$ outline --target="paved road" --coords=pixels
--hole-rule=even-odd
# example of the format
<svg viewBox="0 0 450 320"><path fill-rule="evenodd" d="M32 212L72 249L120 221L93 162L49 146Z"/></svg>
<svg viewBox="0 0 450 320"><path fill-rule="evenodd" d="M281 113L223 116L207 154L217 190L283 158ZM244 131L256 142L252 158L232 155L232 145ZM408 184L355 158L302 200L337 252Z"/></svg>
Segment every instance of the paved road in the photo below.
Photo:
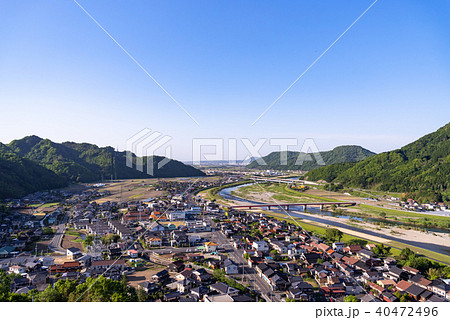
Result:
<svg viewBox="0 0 450 320"><path fill-rule="evenodd" d="M61 246L63 236L66 229L66 224L68 220L70 214L66 213L62 220L60 224L57 227L57 229L55 234L53 238L50 242L48 246L49 249L53 251L61 253L66 254L66 250L63 248Z"/></svg>
<svg viewBox="0 0 450 320"><path fill-rule="evenodd" d="M260 278L255 269L250 267L247 262L243 255L243 250L236 249L227 237L220 231L216 231L212 233L212 241L216 243L221 247L227 250L227 253L233 262L236 263L242 276L245 280L246 284L248 284L261 294L266 301L280 301L279 297L273 292L268 284L261 278ZM207 219L212 226L215 226L215 224L208 215Z"/></svg>

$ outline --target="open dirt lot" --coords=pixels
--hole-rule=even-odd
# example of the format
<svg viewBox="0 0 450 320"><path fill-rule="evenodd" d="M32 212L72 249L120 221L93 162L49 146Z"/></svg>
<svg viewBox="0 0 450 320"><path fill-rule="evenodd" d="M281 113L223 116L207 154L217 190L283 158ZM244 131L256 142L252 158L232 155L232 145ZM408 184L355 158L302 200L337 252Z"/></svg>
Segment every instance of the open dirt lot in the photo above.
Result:
<svg viewBox="0 0 450 320"><path fill-rule="evenodd" d="M123 201L144 200L149 198L161 196L163 192L154 190L153 186L159 179L136 179L134 180L124 180L119 182L107 183L106 187L104 187L100 190L106 190L112 193L110 194L112 195L102 198L95 200L99 203L110 201Z"/></svg>
<svg viewBox="0 0 450 320"><path fill-rule="evenodd" d="M132 286L137 289L138 285L138 283L148 280L150 280L153 275L162 270L166 268L165 267L154 264L150 264L146 269L138 271L130 275L127 275L128 284Z"/></svg>
<svg viewBox="0 0 450 320"><path fill-rule="evenodd" d="M84 252L84 249L82 243L78 242L76 242L72 241L80 238L73 236L65 234L62 243L62 247L65 249L72 247L74 247L80 249L81 252Z"/></svg>

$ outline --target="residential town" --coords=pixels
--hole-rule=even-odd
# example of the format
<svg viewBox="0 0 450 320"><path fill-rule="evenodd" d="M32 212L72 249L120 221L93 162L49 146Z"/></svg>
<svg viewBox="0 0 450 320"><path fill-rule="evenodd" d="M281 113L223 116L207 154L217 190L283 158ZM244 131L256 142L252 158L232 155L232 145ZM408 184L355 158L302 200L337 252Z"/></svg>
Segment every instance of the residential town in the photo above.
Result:
<svg viewBox="0 0 450 320"><path fill-rule="evenodd" d="M109 194L96 186L80 192L60 194L40 193L16 202L0 214L0 268L4 274L12 275L9 292L21 295L44 291L59 282L69 280L80 284L101 277L117 281L125 281L126 285L139 293L139 301L201 302L314 301L338 301L387 302L404 301L437 302L450 300L450 280L439 277L432 277L424 270L419 270L393 258L389 247L364 241L341 241L342 234L336 231L334 236L320 237L303 229L293 221L271 217L265 213L232 209L197 196L198 191L218 185L210 182L162 181L155 186L166 192L165 196L133 201L98 201ZM46 212L42 220L27 212L32 204L39 201L59 203ZM407 259L415 254L405 249L400 253ZM48 247L37 246L45 240ZM236 181L228 178L227 183Z"/></svg>

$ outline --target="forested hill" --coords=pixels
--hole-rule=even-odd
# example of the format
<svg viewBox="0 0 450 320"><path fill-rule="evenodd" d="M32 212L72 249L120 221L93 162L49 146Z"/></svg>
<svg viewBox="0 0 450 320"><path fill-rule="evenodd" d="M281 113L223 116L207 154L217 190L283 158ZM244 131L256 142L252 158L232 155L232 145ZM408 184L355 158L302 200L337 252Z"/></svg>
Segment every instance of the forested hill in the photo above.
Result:
<svg viewBox="0 0 450 320"><path fill-rule="evenodd" d="M307 154L299 152L289 151L283 151L281 152L273 152L262 158L265 161L266 165L259 165L256 160L247 165L248 168L259 169L286 170L297 170L308 171L319 167L316 156L313 154ZM326 165L348 162L354 162L365 159L376 154L359 146L350 145L346 146L340 146L329 151L319 152ZM287 165L282 165L280 160L281 158L281 153L285 153L287 157ZM305 160L301 164L297 161L299 158Z"/></svg>
<svg viewBox="0 0 450 320"><path fill-rule="evenodd" d="M13 152L6 146L0 143L0 198L12 198L28 194L36 191L63 187L67 185L67 181L57 175L53 172L30 160L21 157Z"/></svg>
<svg viewBox="0 0 450 320"><path fill-rule="evenodd" d="M308 180L324 180L332 182L340 182L343 186L376 189L385 191L404 192L418 200L439 201L450 201L450 195L449 189L450 181L450 123L434 132L429 134L397 150L382 153L356 163L335 165L319 168L308 173Z"/></svg>
<svg viewBox="0 0 450 320"><path fill-rule="evenodd" d="M126 166L126 152L117 152L111 147L99 147L93 144L68 142L62 143L57 143L34 136L29 136L22 139L13 141L8 145L0 145L0 183L2 188L0 194L0 198L11 197L18 197L34 191L61 187L70 183L99 181L113 177L118 179L137 178L205 176L203 172L191 166L186 165L176 160L171 160L159 169L157 164L165 158L157 156L149 157L149 162L153 161L154 172L152 176L147 175L147 158L143 159L144 168L143 172ZM133 154L133 162L137 160Z"/></svg>

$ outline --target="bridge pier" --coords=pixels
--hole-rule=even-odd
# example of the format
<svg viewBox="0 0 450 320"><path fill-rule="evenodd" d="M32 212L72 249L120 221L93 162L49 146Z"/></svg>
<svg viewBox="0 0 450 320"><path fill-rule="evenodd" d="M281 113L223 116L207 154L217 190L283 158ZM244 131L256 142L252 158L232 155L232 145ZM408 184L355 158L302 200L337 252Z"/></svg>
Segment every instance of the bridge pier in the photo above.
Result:
<svg viewBox="0 0 450 320"><path fill-rule="evenodd" d="M306 203L303 208L303 212L306 212L307 208L307 207Z"/></svg>
<svg viewBox="0 0 450 320"><path fill-rule="evenodd" d="M320 205L320 210L322 210L323 212L324 208L324 205L322 205L324 204Z"/></svg>
<svg viewBox="0 0 450 320"><path fill-rule="evenodd" d="M287 211L289 211L289 205L287 205L286 208Z"/></svg>

